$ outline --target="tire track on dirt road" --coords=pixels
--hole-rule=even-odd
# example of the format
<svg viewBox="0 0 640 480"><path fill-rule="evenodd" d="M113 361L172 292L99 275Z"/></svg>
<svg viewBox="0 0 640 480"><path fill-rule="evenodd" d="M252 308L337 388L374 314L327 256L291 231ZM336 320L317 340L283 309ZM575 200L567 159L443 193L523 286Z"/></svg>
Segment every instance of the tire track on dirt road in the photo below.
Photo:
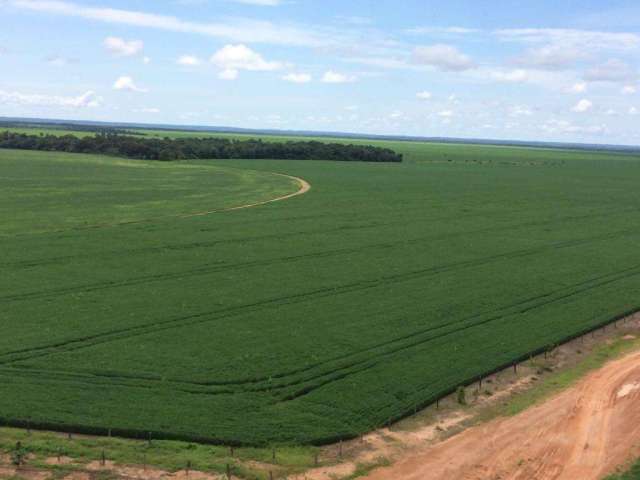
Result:
<svg viewBox="0 0 640 480"><path fill-rule="evenodd" d="M438 444L424 448L407 456L392 466L376 470L364 478L370 480L402 479L407 480L439 480L443 479L480 480L499 478L503 480L597 480L614 471L616 467L626 462L640 441L640 352L636 352L607 364L564 392L515 416L499 418L477 427L473 427Z"/></svg>

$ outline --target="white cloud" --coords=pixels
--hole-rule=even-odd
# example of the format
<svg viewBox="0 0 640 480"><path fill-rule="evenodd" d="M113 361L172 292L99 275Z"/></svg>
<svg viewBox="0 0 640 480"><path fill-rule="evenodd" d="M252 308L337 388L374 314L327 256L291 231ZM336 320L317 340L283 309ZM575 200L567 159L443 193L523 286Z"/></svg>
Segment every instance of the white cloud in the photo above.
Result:
<svg viewBox="0 0 640 480"><path fill-rule="evenodd" d="M127 40L117 37L108 37L103 41L103 45L111 54L118 56L133 56L142 52L144 45L142 41L138 40Z"/></svg>
<svg viewBox="0 0 640 480"><path fill-rule="evenodd" d="M133 111L135 112L142 113L157 114L161 112L162 111L158 108L153 107L149 107L147 108L143 108L135 110Z"/></svg>
<svg viewBox="0 0 640 480"><path fill-rule="evenodd" d="M633 33L622 33L604 32L588 30L570 29L535 28L524 28L522 29L500 29L493 32L501 41L510 41L529 44L547 44L567 48L578 48L582 52L609 50L616 51L628 51L640 48L640 35Z"/></svg>
<svg viewBox="0 0 640 480"><path fill-rule="evenodd" d="M562 120L552 119L542 124L541 129L548 133L555 134L593 134L597 135L607 133L607 125L589 125L585 126L579 125L575 125L568 121Z"/></svg>
<svg viewBox="0 0 640 480"><path fill-rule="evenodd" d="M55 0L5 0L6 4L17 8L65 16L77 17L100 22L150 28L168 31L203 35L238 42L265 43L314 47L339 44L339 39L317 29L307 28L239 18L232 21L217 23L206 23L183 20L174 16L105 7L91 7L71 2Z"/></svg>
<svg viewBox="0 0 640 480"><path fill-rule="evenodd" d="M427 91L421 91L416 94L416 97L421 100L428 100L432 98L432 93Z"/></svg>
<svg viewBox="0 0 640 480"><path fill-rule="evenodd" d="M57 56L50 56L45 59L48 65L59 67L67 66L70 62L69 60L63 57Z"/></svg>
<svg viewBox="0 0 640 480"><path fill-rule="evenodd" d="M130 76L121 76L113 83L113 89L118 90L124 90L143 93L149 91L146 89L144 89L137 86L134 81Z"/></svg>
<svg viewBox="0 0 640 480"><path fill-rule="evenodd" d="M568 68L578 61L583 59L587 56L584 50L576 46L559 44L551 44L536 48L530 49L514 61L519 64L533 68L553 70L558 70Z"/></svg>
<svg viewBox="0 0 640 480"><path fill-rule="evenodd" d="M386 69L400 69L423 70L427 67L414 65L408 62L407 59L399 57L366 57L362 56L360 57L350 57L346 59L351 62Z"/></svg>
<svg viewBox="0 0 640 480"><path fill-rule="evenodd" d="M353 76L333 71L334 70L330 70L324 73L322 78L322 82L327 83L332 83L336 84L353 82L357 79Z"/></svg>
<svg viewBox="0 0 640 480"><path fill-rule="evenodd" d="M635 80L638 76L638 72L632 67L626 63L618 59L611 59L604 63L593 67L586 72L585 79L596 82L625 82L631 80Z"/></svg>
<svg viewBox="0 0 640 480"><path fill-rule="evenodd" d="M629 115L638 115L640 112L636 107L630 107L628 111Z"/></svg>
<svg viewBox="0 0 640 480"><path fill-rule="evenodd" d="M621 89L621 93L626 94L624 95L629 95L637 93L637 87L636 87L632 85L626 85Z"/></svg>
<svg viewBox="0 0 640 480"><path fill-rule="evenodd" d="M14 104L32 106L59 107L74 108L93 108L101 106L103 99L96 95L95 91L88 91L81 95L74 97L69 97L52 95L32 94L26 94L18 92L8 92L0 90L0 104Z"/></svg>
<svg viewBox="0 0 640 480"><path fill-rule="evenodd" d="M530 116L533 115L533 111L527 106L521 105L517 105L510 108L509 115L512 117L526 116Z"/></svg>
<svg viewBox="0 0 640 480"><path fill-rule="evenodd" d="M359 16L349 16L337 15L335 18L342 23L359 26L370 25L374 23L373 19L369 17Z"/></svg>
<svg viewBox="0 0 640 480"><path fill-rule="evenodd" d="M218 79L219 78L223 80L234 80L238 78L239 74L238 70L236 69L224 69L226 70L222 70L218 75Z"/></svg>
<svg viewBox="0 0 640 480"><path fill-rule="evenodd" d="M388 116L392 119L399 119L403 117L404 115L402 112L398 111L394 111Z"/></svg>
<svg viewBox="0 0 640 480"><path fill-rule="evenodd" d="M191 55L181 55L177 60L177 64L184 66L188 66L192 67L201 65L201 61L197 56Z"/></svg>
<svg viewBox="0 0 640 480"><path fill-rule="evenodd" d="M578 94L587 92L588 88L588 87L587 83L583 82L579 82L574 84L569 88L569 92L571 93Z"/></svg>
<svg viewBox="0 0 640 480"><path fill-rule="evenodd" d="M522 83L527 81L530 79L529 75L527 71L522 69L516 69L507 71L497 70L492 72L492 76L496 81L512 83Z"/></svg>
<svg viewBox="0 0 640 480"><path fill-rule="evenodd" d="M307 73L290 73L283 76L282 79L289 82L293 83L302 84L307 83L312 81L312 76Z"/></svg>
<svg viewBox="0 0 640 480"><path fill-rule="evenodd" d="M437 115L443 118L450 118L454 116L454 112L451 110L445 110L438 112L438 114Z"/></svg>
<svg viewBox="0 0 640 480"><path fill-rule="evenodd" d="M583 113L588 111L592 109L593 105L593 104L590 100L586 99L581 99L571 110L577 113Z"/></svg>
<svg viewBox="0 0 640 480"><path fill-rule="evenodd" d="M568 91L571 85L577 83L577 78L573 72L530 69L507 69L491 67L480 67L465 74L469 78L491 83L497 82L534 85L556 91Z"/></svg>
<svg viewBox="0 0 640 480"><path fill-rule="evenodd" d="M215 53L210 59L212 63L222 70L218 77L227 80L232 80L237 78L240 70L255 71L271 71L283 68L283 64L279 62L270 62L265 60L261 55L244 45L241 44L237 45L226 45Z"/></svg>
<svg viewBox="0 0 640 480"><path fill-rule="evenodd" d="M444 71L465 71L476 67L470 57L460 52L457 48L450 45L439 44L428 46L420 46L415 48L413 54L413 58L416 63L434 67Z"/></svg>

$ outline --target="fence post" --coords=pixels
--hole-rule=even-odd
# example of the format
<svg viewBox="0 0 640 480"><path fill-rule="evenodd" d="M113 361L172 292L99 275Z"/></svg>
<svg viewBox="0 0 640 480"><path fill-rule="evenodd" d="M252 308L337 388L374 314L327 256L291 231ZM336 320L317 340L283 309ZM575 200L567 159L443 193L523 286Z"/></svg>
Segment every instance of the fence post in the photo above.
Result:
<svg viewBox="0 0 640 480"><path fill-rule="evenodd" d="M226 472L227 480L231 480L231 469L230 464L227 463L226 466Z"/></svg>

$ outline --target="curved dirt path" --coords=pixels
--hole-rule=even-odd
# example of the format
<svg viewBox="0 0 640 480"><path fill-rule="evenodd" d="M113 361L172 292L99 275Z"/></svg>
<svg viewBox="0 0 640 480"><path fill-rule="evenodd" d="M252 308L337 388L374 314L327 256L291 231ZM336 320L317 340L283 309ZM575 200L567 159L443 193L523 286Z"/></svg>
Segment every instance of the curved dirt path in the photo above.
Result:
<svg viewBox="0 0 640 480"><path fill-rule="evenodd" d="M477 427L473 427L438 444L415 451L392 466L375 470L365 478L369 480L551 480L600 480L630 459L630 455L637 455L640 444L640 351L609 363L558 395L513 417L499 418Z"/></svg>
<svg viewBox="0 0 640 480"><path fill-rule="evenodd" d="M133 225L153 221L174 218L188 218L226 212L254 207L284 200L307 193L311 189L311 185L305 180L299 177L273 172L265 172L270 174L295 180L301 187L295 192L278 197L254 203L222 208L208 211L189 213L185 213L162 216L144 218L126 221L111 223L104 223L78 226L59 230L44 231L38 233L58 233L72 231L115 227L127 225Z"/></svg>
<svg viewBox="0 0 640 480"><path fill-rule="evenodd" d="M244 209L264 205L266 204L284 200L307 193L311 189L311 185L302 178L284 174L273 172L268 172L270 174L287 178L297 181L299 183L300 187L298 191L285 195L271 199L255 203L225 208L203 212L192 213L190 214L179 215L180 218L186 218L200 216L223 212Z"/></svg>

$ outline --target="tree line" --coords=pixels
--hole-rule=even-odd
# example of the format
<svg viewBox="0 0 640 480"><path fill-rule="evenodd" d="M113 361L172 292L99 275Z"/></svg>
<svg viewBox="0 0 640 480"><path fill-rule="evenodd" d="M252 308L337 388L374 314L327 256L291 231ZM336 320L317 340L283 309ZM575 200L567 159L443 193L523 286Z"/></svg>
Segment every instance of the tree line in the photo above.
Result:
<svg viewBox="0 0 640 480"><path fill-rule="evenodd" d="M320 160L374 162L402 162L402 155L389 149L365 145L330 143L315 141L266 142L260 139L250 139L244 140L213 137L195 138L141 138L109 132L80 138L73 135L31 135L6 131L0 134L0 148L101 154L138 159L167 161L193 159L275 159Z"/></svg>

